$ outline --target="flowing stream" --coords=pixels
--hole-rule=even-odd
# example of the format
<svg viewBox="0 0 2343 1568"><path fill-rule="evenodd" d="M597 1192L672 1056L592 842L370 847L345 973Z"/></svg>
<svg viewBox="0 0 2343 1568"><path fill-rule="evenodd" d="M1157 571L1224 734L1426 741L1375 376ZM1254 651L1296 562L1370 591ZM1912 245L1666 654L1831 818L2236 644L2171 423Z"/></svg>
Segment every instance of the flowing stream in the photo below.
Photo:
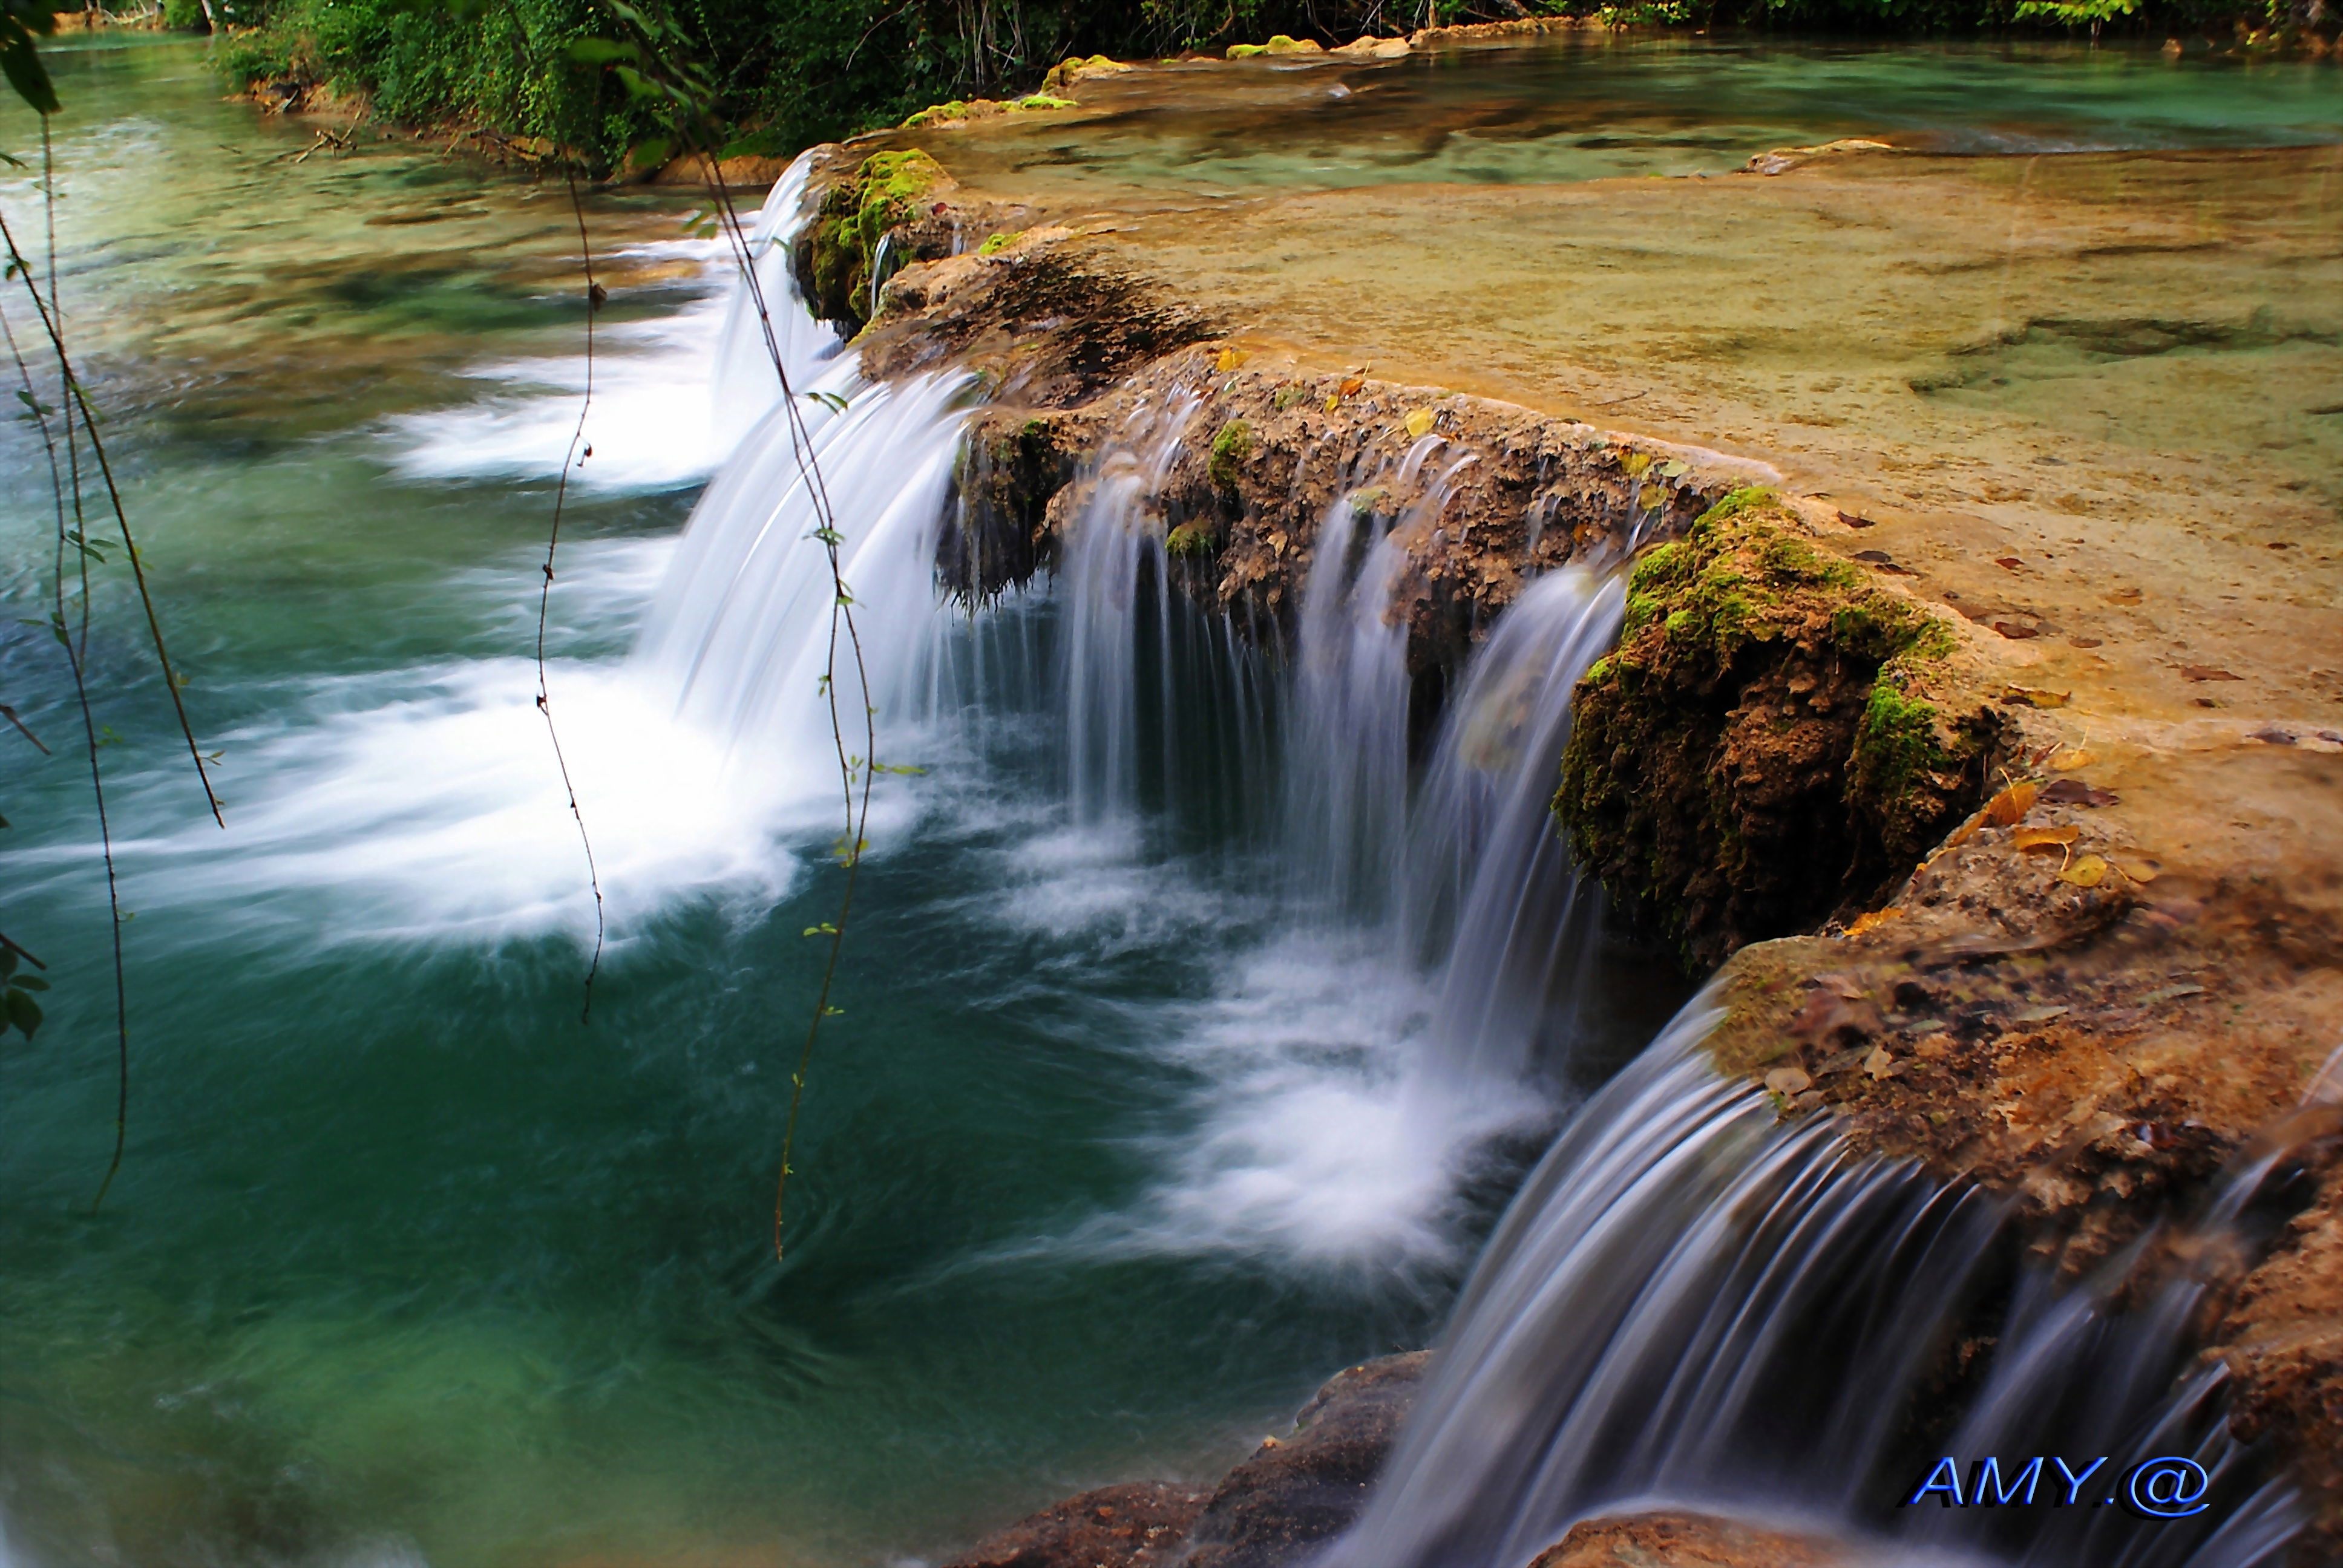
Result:
<svg viewBox="0 0 2343 1568"><path fill-rule="evenodd" d="M393 142L297 163L306 136L219 102L196 50L161 42L60 51L61 263L228 807L225 833L203 820L117 584L102 578L96 642L134 987L129 1151L100 1213L115 1085L94 823L70 765L71 693L44 634L0 633L4 695L61 755L10 770L9 931L52 959L55 1007L37 1040L0 1045L0 1545L10 1563L475 1563L931 1556L1068 1491L1140 1474L1216 1474L1336 1367L1433 1338L1512 1190L1536 1167L1473 1277L1440 1377L1352 1554L1382 1562L1511 1562L1592 1504L1629 1496L1788 1497L1759 1413L1797 1390L1820 1456L1871 1455L1912 1359L1896 1326L1989 1267L1995 1217L1900 1169L1842 1170L1821 1131L1789 1132L1691 1062L1698 1005L1540 1152L1574 1110L1661 1027L1687 989L1608 929L1544 815L1574 680L1616 634L1615 561L1551 573L1495 625L1417 755L1391 596L1395 554L1346 497L1327 516L1290 655L1270 658L1174 593L1151 484L1198 408L1175 394L1109 442L1055 577L976 612L938 595L933 564L972 387L950 374L871 387L791 300L778 246L795 214L789 180L756 221L757 269L844 544L862 660L837 659L819 520L755 311L659 196L597 193L588 217L614 286L552 603L548 686L607 896L608 941L588 1022L578 1016L597 913L534 694L538 560L584 376L567 199ZM781 1116L834 900L840 799L825 680L880 736L872 852L806 1109L786 1266L767 1244ZM13 613L37 616L46 588L37 448L6 437ZM2111 1427L2197 1419L2153 1324ZM2204 1563L2242 1565L2289 1517L2272 1490L2189 1540ZM2044 1345L2128 1330L2046 1294L2012 1308ZM1437 494L1472 459L1430 437L1393 457ZM1834 1348L1821 1370L1766 1336L1808 1322ZM1802 1517L1869 1516L1811 1486L1788 1498ZM2048 1419L1988 1390L1973 1420ZM1815 1294L1883 1316L1840 1335Z"/></svg>

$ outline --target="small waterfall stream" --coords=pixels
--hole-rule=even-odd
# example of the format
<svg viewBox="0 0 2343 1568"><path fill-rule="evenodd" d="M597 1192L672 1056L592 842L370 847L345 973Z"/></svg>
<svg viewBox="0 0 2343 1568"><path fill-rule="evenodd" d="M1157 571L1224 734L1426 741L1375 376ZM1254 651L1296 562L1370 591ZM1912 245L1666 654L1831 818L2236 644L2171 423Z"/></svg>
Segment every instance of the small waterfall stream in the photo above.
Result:
<svg viewBox="0 0 2343 1568"><path fill-rule="evenodd" d="M1908 1164L1848 1160L1826 1118L1784 1128L1762 1096L1717 1079L1698 1050L1714 1015L1699 1002L1580 1113L1518 1195L1472 1278L1434 1378L1362 1523L1324 1559L1331 1568L1513 1568L1596 1510L1669 1501L1875 1533L1933 1441L1961 1453L2167 1451L2195 1456L2232 1496L2205 1520L2146 1523L2104 1507L2032 1519L1905 1514L1906 1553L2006 1549L2018 1563L2247 1566L2265 1560L2294 1528L2292 1499L2225 1435L2215 1373L2183 1374L2191 1286L2170 1285L2147 1307L2117 1314L2104 1296L2026 1276L1958 1427L1924 1412L1952 1330L2007 1282L2003 1213ZM1012 597L1009 616L1053 618L1069 818L1142 854L1149 816L1175 819L1192 767L1171 716L1195 685L1240 709L1225 773L1244 800L1280 800L1273 851L1287 932L1335 933L1423 980L1411 1048L1380 1064L1401 1135L1387 1151L1459 1173L1489 1139L1538 1118L1521 1086L1566 1055L1595 920L1546 812L1575 680L1617 634L1620 580L1580 567L1550 573L1505 613L1459 682L1420 769L1411 754L1405 626L1394 609L1403 525L1437 514L1453 477L1472 460L1429 436L1357 477L1321 520L1285 678L1176 593L1156 493L1204 398L1187 389L1139 411L1097 460L1053 588ZM774 744L776 703L817 673L827 594L783 423L769 415L701 504L639 655L718 727ZM929 576L956 432L957 386L942 378L852 392L814 436L827 482L854 505L850 578L890 628L872 700L924 668L935 720L948 637L903 631L935 622ZM1247 1112L1199 1146L1177 1201L1244 1213L1283 1182L1340 1181L1335 1168L1282 1164L1270 1146L1292 1133ZM1380 485L1393 476L1416 497L1401 518L1379 517Z"/></svg>

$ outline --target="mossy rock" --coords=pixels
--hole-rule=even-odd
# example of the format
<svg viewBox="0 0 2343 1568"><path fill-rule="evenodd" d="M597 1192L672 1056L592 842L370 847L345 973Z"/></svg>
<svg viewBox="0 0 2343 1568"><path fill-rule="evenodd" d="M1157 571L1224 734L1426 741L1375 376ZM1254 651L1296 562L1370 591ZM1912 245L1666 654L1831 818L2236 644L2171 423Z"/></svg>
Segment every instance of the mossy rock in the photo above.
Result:
<svg viewBox="0 0 2343 1568"><path fill-rule="evenodd" d="M1218 545L1213 527L1208 522L1187 522L1171 529L1166 538L1165 546L1167 553L1175 559L1207 559L1216 553Z"/></svg>
<svg viewBox="0 0 2343 1568"><path fill-rule="evenodd" d="M1230 419L1218 430L1212 444L1206 472L1213 484L1222 490L1233 492L1238 488L1242 466L1253 453L1253 437L1251 423L1242 417Z"/></svg>
<svg viewBox="0 0 2343 1568"><path fill-rule="evenodd" d="M871 271L886 235L914 218L920 203L951 183L950 176L930 155L917 149L874 153L849 177L831 186L823 198L799 257L799 286L820 316L857 330L869 320Z"/></svg>
<svg viewBox="0 0 2343 1568"><path fill-rule="evenodd" d="M1682 539L1647 551L1631 574L1620 646L1584 678L1554 809L1580 858L1621 903L1676 944L1688 968L1702 970L1748 942L1809 930L1898 881L1950 826L1983 799L2002 722L1991 704L1964 693L1952 664L1956 637L1933 613L1814 545L1797 518L1769 490L1737 490L1701 518Z"/></svg>
<svg viewBox="0 0 2343 1568"><path fill-rule="evenodd" d="M1016 244L1022 236L1022 231L1006 231L990 235L978 248L977 255L981 258L989 258L999 255Z"/></svg>

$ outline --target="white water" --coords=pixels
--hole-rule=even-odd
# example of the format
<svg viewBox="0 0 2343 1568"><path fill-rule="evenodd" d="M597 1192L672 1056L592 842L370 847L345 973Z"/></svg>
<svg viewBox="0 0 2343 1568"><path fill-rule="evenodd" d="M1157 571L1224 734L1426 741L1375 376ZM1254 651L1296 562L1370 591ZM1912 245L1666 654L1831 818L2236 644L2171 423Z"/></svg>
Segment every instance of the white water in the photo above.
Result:
<svg viewBox="0 0 2343 1568"><path fill-rule="evenodd" d="M2253 1485L2247 1453L2226 1434L2215 1371L2191 1371L2187 1324L2201 1287L2183 1279L2123 1313L2109 1289L2060 1291L2028 1272L2001 1324L1989 1372L1958 1432L1916 1443L1906 1434L1952 1330L1994 1285L2001 1211L1907 1164L1849 1159L1827 1117L1782 1127L1770 1103L1745 1084L1718 1080L1698 1047L1717 1016L1704 999L1694 1002L1640 1060L1588 1103L1523 1189L1476 1269L1425 1390L1362 1521L1323 1560L1328 1568L1498 1568L1528 1561L1584 1517L1666 1504L1717 1511L1858 1538L1898 1527L1893 1561L1947 1561L2006 1543L2030 1568L2168 1564L2240 1568L2272 1560L2298 1519L2283 1484ZM2109 1455L2116 1469L2164 1453L2193 1456L2213 1475L2218 1506L2195 1520L2143 1522L2119 1509L1895 1511L1942 1453L1978 1456Z"/></svg>
<svg viewBox="0 0 2343 1568"><path fill-rule="evenodd" d="M1071 822L1101 859L1136 863L1175 857L1182 822L1219 821L1235 864L1181 863L1182 878L1225 886L1258 932L1222 960L1211 999L1172 1013L1162 1055L1194 1070L1201 1119L1164 1143L1167 1176L1139 1211L1090 1227L1086 1244L1188 1251L1262 1250L1400 1279L1457 1263L1461 1191L1501 1141L1551 1120L1553 1073L1575 1044L1564 1006L1594 922L1545 816L1576 678L1614 638L1623 601L1615 579L1578 568L1555 572L1530 588L1473 659L1435 737L1422 789L1412 790L1405 627L1396 611L1406 560L1396 536L1435 518L1464 462L1436 438L1364 456L1323 521L1303 590L1291 667L1247 650L1225 621L1189 608L1173 588L1157 488L1182 440L1202 438L1201 388L1182 388L1139 410L1098 459L1054 588ZM1368 504L1394 492L1405 498L1392 516ZM1229 804L1257 825L1229 833Z"/></svg>

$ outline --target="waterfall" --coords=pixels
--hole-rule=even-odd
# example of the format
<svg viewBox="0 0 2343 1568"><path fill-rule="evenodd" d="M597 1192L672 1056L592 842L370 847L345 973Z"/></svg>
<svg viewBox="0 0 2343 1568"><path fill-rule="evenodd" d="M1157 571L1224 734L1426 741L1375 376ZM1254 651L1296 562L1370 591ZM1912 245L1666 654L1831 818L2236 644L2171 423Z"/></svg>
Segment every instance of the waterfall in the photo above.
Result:
<svg viewBox="0 0 2343 1568"><path fill-rule="evenodd" d="M2064 1291L2023 1270L1982 1385L1957 1432L1922 1432L1950 1334L2006 1287L2011 1265L1999 1207L1905 1162L1849 1158L1828 1117L1783 1126L1768 1099L1716 1075L1698 1049L1718 1016L1705 998L1692 1004L1638 1062L1587 1103L1518 1195L1461 1301L1435 1372L1360 1523L1323 1560L1329 1568L1518 1568L1587 1516L1663 1504L1719 1509L1845 1533L1904 1534L1910 1548L2023 1546L2026 1564L2183 1564L2240 1568L2267 1560L2294 1526L2293 1503L2282 1484L2263 1483L2221 1422L2217 1372L2188 1369L2185 1327L2200 1286L2173 1283L2144 1308L2117 1312L2112 1289ZM2221 1505L2193 1520L2146 1522L2118 1509L1896 1510L1936 1456L2023 1462L2036 1454L2129 1461L2177 1453L2205 1464Z"/></svg>

